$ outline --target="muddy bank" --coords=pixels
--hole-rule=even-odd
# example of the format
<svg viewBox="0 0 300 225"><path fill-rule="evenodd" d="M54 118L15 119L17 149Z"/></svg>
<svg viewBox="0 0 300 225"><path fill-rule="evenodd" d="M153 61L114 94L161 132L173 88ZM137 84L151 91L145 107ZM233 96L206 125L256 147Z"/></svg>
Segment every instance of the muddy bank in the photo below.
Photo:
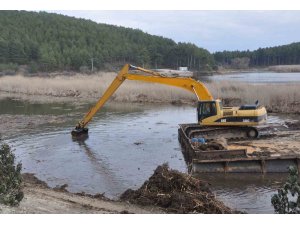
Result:
<svg viewBox="0 0 300 225"><path fill-rule="evenodd" d="M208 187L208 183L205 182L174 170L170 170L166 165L158 166L153 175L145 183L141 188L135 191L129 189L123 193L119 201L111 200L105 197L101 194L91 195L83 193L70 193L64 188L68 185L63 185L59 187L50 188L45 182L41 181L32 174L26 173L22 175L23 179L23 187L24 197L19 206L13 207L7 206L0 204L0 213L5 214L15 213L28 214L34 213L61 214L80 213L89 214L93 213L102 214L150 214L173 213L239 213L238 211L234 211L216 199Z"/></svg>
<svg viewBox="0 0 300 225"><path fill-rule="evenodd" d="M24 198L18 207L11 207L0 204L0 213L8 214L11 213L15 214L22 213L28 214L37 213L57 214L82 213L88 214L93 213L108 214L136 213L141 214L158 213L162 213L162 211L153 207L142 207L118 201L113 201L97 196L90 196L82 194L74 194L59 190L50 189L47 184L39 180L33 174L23 174L24 184Z"/></svg>

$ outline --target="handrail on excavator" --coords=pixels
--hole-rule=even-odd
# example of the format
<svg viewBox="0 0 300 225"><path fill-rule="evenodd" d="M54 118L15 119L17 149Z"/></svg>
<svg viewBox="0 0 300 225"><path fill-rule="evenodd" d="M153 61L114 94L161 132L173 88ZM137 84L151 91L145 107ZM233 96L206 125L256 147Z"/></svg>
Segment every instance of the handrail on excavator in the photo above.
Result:
<svg viewBox="0 0 300 225"><path fill-rule="evenodd" d="M166 76L154 71L149 70L139 67L128 64L125 64L116 77L107 89L102 96L93 107L89 110L81 121L80 121L72 132L72 135L75 136L82 133L87 133L88 129L84 127L90 122L90 121L97 112L101 109L108 99L112 96L122 83L126 80L136 80L145 82L158 83L177 87L182 88L195 94L199 101L209 101L213 100L212 95L202 82L200 82L188 77L170 77ZM138 73L130 73L130 69L133 69L142 72L146 74Z"/></svg>

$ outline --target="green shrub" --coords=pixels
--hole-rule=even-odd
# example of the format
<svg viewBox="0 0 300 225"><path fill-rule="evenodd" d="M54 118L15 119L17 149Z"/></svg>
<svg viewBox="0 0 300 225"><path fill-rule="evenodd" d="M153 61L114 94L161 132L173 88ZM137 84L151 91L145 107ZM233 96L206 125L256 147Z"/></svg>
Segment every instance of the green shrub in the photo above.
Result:
<svg viewBox="0 0 300 225"><path fill-rule="evenodd" d="M6 144L2 144L0 148L0 203L13 206L18 205L19 203L23 198L23 193L21 189L22 180L21 173L22 166L19 162L16 166L15 163L15 156L11 150L11 148Z"/></svg>
<svg viewBox="0 0 300 225"><path fill-rule="evenodd" d="M15 74L18 69L18 65L13 63L10 63L6 64L0 64L0 72L3 72L8 75L12 75Z"/></svg>
<svg viewBox="0 0 300 225"><path fill-rule="evenodd" d="M30 62L30 64L28 66L28 72L31 73L37 73L38 71L38 64L35 62L34 61Z"/></svg>
<svg viewBox="0 0 300 225"><path fill-rule="evenodd" d="M295 214L300 213L300 188L298 180L298 172L296 168L294 167L289 167L289 175L287 180L283 187L278 190L278 194L273 195L271 201L275 211L275 213L284 214Z"/></svg>

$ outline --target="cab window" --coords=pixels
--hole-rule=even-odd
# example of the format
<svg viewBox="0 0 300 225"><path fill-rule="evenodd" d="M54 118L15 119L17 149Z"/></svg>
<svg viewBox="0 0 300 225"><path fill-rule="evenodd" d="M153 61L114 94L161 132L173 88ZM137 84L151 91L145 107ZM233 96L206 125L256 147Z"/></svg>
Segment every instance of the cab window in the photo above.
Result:
<svg viewBox="0 0 300 225"><path fill-rule="evenodd" d="M217 115L216 103L214 102L200 102L198 108L198 120L200 121L208 117L212 116Z"/></svg>

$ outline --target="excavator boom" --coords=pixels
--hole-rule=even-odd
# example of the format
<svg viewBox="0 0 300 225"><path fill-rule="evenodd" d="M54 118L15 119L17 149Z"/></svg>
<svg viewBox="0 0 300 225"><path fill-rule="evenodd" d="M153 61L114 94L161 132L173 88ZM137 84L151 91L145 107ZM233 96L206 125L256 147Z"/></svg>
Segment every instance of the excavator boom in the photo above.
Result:
<svg viewBox="0 0 300 225"><path fill-rule="evenodd" d="M198 123L200 126L217 127L226 127L230 130L232 126L237 127L238 132L245 134L249 137L255 137L259 136L259 133L255 126L265 123L267 118L267 113L265 107L259 106L258 102L254 105L245 105L238 107L223 107L220 100L214 100L212 96L204 84L191 78L185 77L173 77L165 76L157 72L126 64L120 71L103 95L78 124L72 132L72 136L79 136L88 133L86 126L96 113L102 108L105 103L115 92L125 80L132 80L163 84L181 88L193 93L197 96L199 102L197 107ZM213 127L211 129L215 131Z"/></svg>
<svg viewBox="0 0 300 225"><path fill-rule="evenodd" d="M208 90L204 85L204 84L191 78L185 77L168 77L154 71L144 69L144 68L132 66L133 65L126 64L120 71L103 95L97 102L89 111L81 121L77 124L76 129L72 131L72 135L74 136L80 133L87 133L88 130L85 127L93 117L103 106L106 102L115 92L119 87L126 79L131 80L136 80L146 82L157 83L162 84L179 87L191 92L195 94L199 101L210 101L214 99ZM140 73L131 73L130 69L134 69Z"/></svg>

